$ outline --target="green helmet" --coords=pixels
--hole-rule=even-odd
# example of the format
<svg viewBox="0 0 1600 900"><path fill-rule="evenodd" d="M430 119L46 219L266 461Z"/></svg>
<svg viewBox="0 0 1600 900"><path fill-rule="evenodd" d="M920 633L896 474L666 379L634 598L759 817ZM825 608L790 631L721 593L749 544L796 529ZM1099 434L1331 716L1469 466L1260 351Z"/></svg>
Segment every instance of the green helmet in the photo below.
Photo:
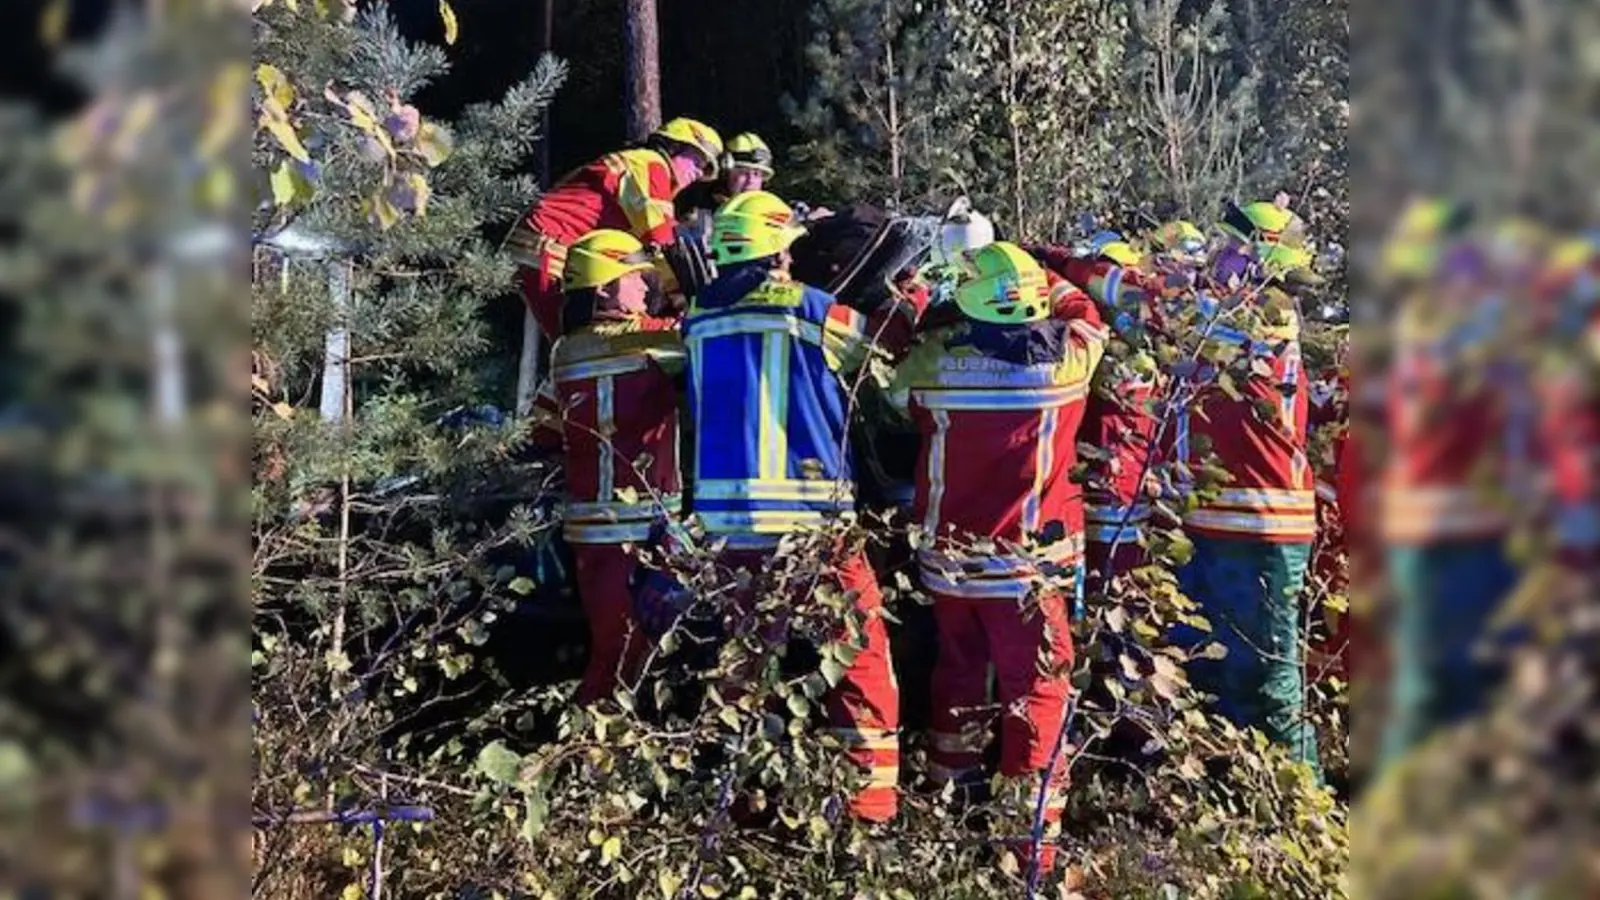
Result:
<svg viewBox="0 0 1600 900"><path fill-rule="evenodd" d="M732 198L714 214L709 244L717 265L735 264L772 256L787 249L806 230L798 223L792 207L768 191L747 191Z"/></svg>
<svg viewBox="0 0 1600 900"><path fill-rule="evenodd" d="M956 289L956 304L963 314L976 321L1003 324L1019 324L1044 320L1050 316L1049 292L1045 271L1038 261L1014 244L1002 241L990 244L966 255L962 279Z"/></svg>
<svg viewBox="0 0 1600 900"><path fill-rule="evenodd" d="M1219 226L1222 231L1246 244L1266 243L1298 245L1304 242L1304 224L1296 214L1287 208L1271 201L1259 201L1240 206L1229 202Z"/></svg>

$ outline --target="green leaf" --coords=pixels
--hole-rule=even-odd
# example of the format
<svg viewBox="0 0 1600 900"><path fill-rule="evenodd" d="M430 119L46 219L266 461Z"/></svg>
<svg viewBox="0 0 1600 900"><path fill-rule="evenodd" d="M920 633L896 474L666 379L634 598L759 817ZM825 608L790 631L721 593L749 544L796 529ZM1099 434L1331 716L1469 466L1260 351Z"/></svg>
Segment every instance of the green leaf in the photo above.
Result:
<svg viewBox="0 0 1600 900"><path fill-rule="evenodd" d="M393 204L384 190L365 200L364 207L370 221L382 230L387 231L401 220L401 212Z"/></svg>
<svg viewBox="0 0 1600 900"><path fill-rule="evenodd" d="M822 677L826 681L828 686L837 686L843 679L846 669L845 664L830 656L822 660L819 670Z"/></svg>
<svg viewBox="0 0 1600 900"><path fill-rule="evenodd" d="M497 783L504 785L516 784L523 761L521 756L505 747L502 741L497 740L484 747L480 752L475 763L475 769Z"/></svg>
<svg viewBox="0 0 1600 900"><path fill-rule="evenodd" d="M679 873L662 869L657 876L657 885L663 900L676 900L685 880Z"/></svg>
<svg viewBox="0 0 1600 900"><path fill-rule="evenodd" d="M439 0L439 6L440 14L444 24L444 38L447 45L452 45L456 42L459 32L459 27L456 15L450 4L445 0Z"/></svg>
<svg viewBox="0 0 1600 900"><path fill-rule="evenodd" d="M544 831L549 811L549 799L542 782L537 782L530 787L525 795L525 813L521 833L525 839L532 841Z"/></svg>
<svg viewBox="0 0 1600 900"><path fill-rule="evenodd" d="M789 694L787 701L787 705L790 712L797 717L806 717L809 713L810 707L809 703L803 694L797 692Z"/></svg>
<svg viewBox="0 0 1600 900"><path fill-rule="evenodd" d="M600 858L603 865L608 865L615 861L620 857L622 845L620 838L616 836L611 836L606 839L601 846Z"/></svg>
<svg viewBox="0 0 1600 900"><path fill-rule="evenodd" d="M532 594L537 586L536 582L532 579L525 576L518 576L510 581L509 586L510 590L520 595L526 596Z"/></svg>

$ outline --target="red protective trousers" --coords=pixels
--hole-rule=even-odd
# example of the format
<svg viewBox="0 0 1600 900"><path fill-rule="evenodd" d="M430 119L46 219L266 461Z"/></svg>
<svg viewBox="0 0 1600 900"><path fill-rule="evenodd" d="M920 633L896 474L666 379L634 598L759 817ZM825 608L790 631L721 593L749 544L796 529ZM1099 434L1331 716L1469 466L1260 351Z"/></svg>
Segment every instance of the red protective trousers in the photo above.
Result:
<svg viewBox="0 0 1600 900"><path fill-rule="evenodd" d="M972 599L933 593L933 608L938 628L938 652L932 679L932 773L935 780L970 784L980 776L984 749L993 733L992 710L1000 711L1000 773L1008 777L1034 776L1046 770L1064 721L1069 698L1073 651L1066 599L1049 594L1036 605L998 598ZM1067 785L1067 759L1064 753L1055 766L1045 809L1046 843L1041 849L1041 863L1046 869L1053 865ZM991 702L988 679L993 665L997 693Z"/></svg>
<svg viewBox="0 0 1600 900"><path fill-rule="evenodd" d="M634 621L629 580L639 562L621 544L571 544L577 567L577 585L591 635L589 660L575 697L576 703L585 704L610 696L624 681L630 685L638 675L638 669L651 643Z"/></svg>
<svg viewBox="0 0 1600 900"><path fill-rule="evenodd" d="M883 597L864 552L857 551L838 560L829 576L837 589L856 594L856 608L864 617L862 628L865 643L834 688L823 699L830 730L846 744L849 757L867 773L867 783L851 801L851 813L863 820L882 823L895 817L898 807L899 745L899 690L891 662L888 633L882 614ZM745 569L756 576L770 567L769 553L757 550L732 550L723 555L724 564L733 569Z"/></svg>

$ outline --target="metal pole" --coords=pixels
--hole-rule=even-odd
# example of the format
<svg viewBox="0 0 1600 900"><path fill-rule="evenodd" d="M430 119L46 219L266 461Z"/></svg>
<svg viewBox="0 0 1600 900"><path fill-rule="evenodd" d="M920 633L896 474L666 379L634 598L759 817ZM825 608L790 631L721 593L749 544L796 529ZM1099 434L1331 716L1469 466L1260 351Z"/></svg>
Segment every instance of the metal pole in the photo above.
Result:
<svg viewBox="0 0 1600 900"><path fill-rule="evenodd" d="M347 329L350 292L349 274L345 261L335 258L327 263L328 288L338 315L338 325L326 334L325 357L322 375L320 410L323 419L330 422L343 421L349 401L347 397L348 387L349 334Z"/></svg>
<svg viewBox="0 0 1600 900"><path fill-rule="evenodd" d="M373 821L374 843L372 866L371 900L381 900L383 885L383 858L385 831L383 818L378 818ZM387 773L380 774L380 798L382 808L388 808L388 786Z"/></svg>
<svg viewBox="0 0 1600 900"><path fill-rule="evenodd" d="M529 415L532 411L538 387L540 352L542 340L542 329L530 309L524 309L523 340L519 365L516 413L519 417Z"/></svg>
<svg viewBox="0 0 1600 900"><path fill-rule="evenodd" d="M176 425L183 417L185 410L185 387L183 374L181 340L173 321L173 311L176 290L174 264L171 260L163 259L156 263L152 273L153 344L155 411L157 422L164 426Z"/></svg>

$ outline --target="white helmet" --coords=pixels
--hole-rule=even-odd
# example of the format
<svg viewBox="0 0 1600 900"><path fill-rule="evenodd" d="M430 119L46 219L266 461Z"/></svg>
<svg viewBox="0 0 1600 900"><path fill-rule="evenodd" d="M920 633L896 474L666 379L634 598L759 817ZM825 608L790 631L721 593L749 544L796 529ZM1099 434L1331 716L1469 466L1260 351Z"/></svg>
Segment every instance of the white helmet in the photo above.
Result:
<svg viewBox="0 0 1600 900"><path fill-rule="evenodd" d="M931 260L935 266L953 265L963 253L973 251L993 243L995 239L995 230L992 222L981 213L971 210L968 198L960 197L948 208L941 226L938 240L932 249Z"/></svg>

